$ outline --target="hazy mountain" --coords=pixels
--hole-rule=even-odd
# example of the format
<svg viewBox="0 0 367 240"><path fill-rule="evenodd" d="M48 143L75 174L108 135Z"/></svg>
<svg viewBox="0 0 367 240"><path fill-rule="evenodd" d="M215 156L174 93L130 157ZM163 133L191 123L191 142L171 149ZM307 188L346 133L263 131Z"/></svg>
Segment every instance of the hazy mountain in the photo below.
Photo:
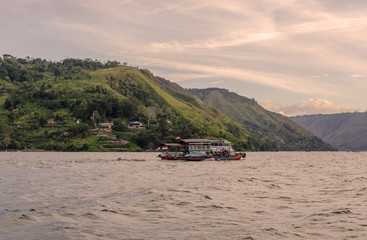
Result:
<svg viewBox="0 0 367 240"><path fill-rule="evenodd" d="M223 112L237 122L243 125L247 130L256 135L265 138L269 142L273 143L281 150L332 150L331 146L325 143L320 139L314 135L302 128L287 117L267 110L260 106L254 99L250 99L224 89L214 88L209 88L207 89L189 89L189 92L195 95L208 105Z"/></svg>
<svg viewBox="0 0 367 240"><path fill-rule="evenodd" d="M293 117L290 118L300 125L336 148L342 150L352 150L367 151L367 112L363 113L346 113L321 115L310 115Z"/></svg>

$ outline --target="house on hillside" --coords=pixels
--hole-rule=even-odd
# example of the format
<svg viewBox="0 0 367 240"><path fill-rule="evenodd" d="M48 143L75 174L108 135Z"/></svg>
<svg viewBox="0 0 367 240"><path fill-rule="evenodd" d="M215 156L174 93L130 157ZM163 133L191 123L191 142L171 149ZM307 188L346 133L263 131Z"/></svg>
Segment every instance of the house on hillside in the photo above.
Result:
<svg viewBox="0 0 367 240"><path fill-rule="evenodd" d="M53 118L49 118L51 119L48 119L46 124L45 125L45 126L50 127L56 124L57 123L55 119Z"/></svg>
<svg viewBox="0 0 367 240"><path fill-rule="evenodd" d="M99 131L110 132L112 131L113 122L108 121L104 121L106 122L100 123L98 125Z"/></svg>
<svg viewBox="0 0 367 240"><path fill-rule="evenodd" d="M146 127L143 127L142 123L138 121L133 121L126 123L128 124L128 128L133 129L143 129Z"/></svg>

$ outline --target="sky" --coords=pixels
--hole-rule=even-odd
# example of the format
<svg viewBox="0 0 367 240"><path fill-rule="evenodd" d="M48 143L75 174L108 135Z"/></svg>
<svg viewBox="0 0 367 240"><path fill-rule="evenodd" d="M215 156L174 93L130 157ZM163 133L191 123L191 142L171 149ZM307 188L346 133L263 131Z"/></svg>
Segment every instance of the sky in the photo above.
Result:
<svg viewBox="0 0 367 240"><path fill-rule="evenodd" d="M68 58L90 58L102 61L115 60L150 70L154 75L166 78L186 88L205 88L212 87L225 88L247 97L256 99L266 109L289 116L309 114L367 111L367 1L361 0L205 0L76 0L0 0L0 54L10 54L16 57L26 57L41 58L56 61Z"/></svg>

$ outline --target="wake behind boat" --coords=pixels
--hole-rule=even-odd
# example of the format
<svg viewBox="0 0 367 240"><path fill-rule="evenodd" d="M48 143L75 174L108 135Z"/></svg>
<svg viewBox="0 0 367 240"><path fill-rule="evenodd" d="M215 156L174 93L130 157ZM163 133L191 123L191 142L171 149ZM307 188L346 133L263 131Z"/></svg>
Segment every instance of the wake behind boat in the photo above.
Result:
<svg viewBox="0 0 367 240"><path fill-rule="evenodd" d="M202 139L183 139L178 143L166 143L160 146L159 150L163 152L157 156L164 160L175 160L198 161L210 159L217 160L240 160L241 158L245 158L246 154L244 153L236 153L229 141L216 140Z"/></svg>

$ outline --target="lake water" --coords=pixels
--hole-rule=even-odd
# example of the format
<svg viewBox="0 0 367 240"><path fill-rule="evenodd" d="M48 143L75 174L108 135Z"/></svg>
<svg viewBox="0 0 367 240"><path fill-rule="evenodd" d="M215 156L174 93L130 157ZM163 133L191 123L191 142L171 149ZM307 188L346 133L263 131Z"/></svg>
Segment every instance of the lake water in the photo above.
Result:
<svg viewBox="0 0 367 240"><path fill-rule="evenodd" d="M157 153L56 153L52 152L34 153L12 153L0 152L0 239L183 239L367 239L367 152L264 152L248 153L246 160L236 161L204 161L200 162L162 161L156 157Z"/></svg>

